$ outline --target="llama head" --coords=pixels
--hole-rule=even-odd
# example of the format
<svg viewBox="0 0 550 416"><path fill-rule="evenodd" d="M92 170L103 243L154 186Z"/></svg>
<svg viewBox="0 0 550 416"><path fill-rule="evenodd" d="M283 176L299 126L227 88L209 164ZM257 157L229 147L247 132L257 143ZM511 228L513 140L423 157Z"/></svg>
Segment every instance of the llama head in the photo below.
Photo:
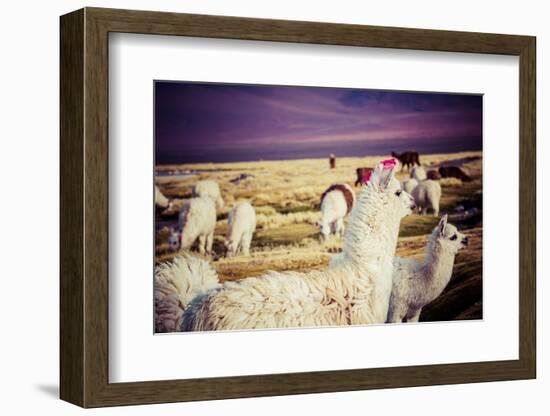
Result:
<svg viewBox="0 0 550 416"><path fill-rule="evenodd" d="M454 254L458 252L462 248L468 245L468 237L462 233L460 233L456 227L448 222L448 217L446 213L441 219L439 223L435 229L433 234L436 241L440 244L442 248Z"/></svg>
<svg viewBox="0 0 550 416"><path fill-rule="evenodd" d="M175 252L179 250L181 241L181 233L172 229L170 229L171 232L168 238L169 250Z"/></svg>
<svg viewBox="0 0 550 416"><path fill-rule="evenodd" d="M385 210L394 213L400 219L412 213L415 208L414 200L411 195L403 190L400 182L395 177L395 173L397 166L397 162L394 158L380 162L373 172L371 179L367 185L381 202Z"/></svg>

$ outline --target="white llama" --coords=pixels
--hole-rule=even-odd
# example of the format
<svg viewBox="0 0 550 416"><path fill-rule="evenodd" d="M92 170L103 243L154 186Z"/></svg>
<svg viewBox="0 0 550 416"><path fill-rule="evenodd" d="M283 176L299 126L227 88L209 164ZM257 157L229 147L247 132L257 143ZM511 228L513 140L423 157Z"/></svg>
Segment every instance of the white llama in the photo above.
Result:
<svg viewBox="0 0 550 416"><path fill-rule="evenodd" d="M293 272L270 272L260 277L254 277L223 283L221 287L196 297L184 312L181 327L182 331L199 330L221 330L369 324L386 322L392 285L392 266L401 218L411 213L413 201L409 194L401 190L399 181L394 178L394 162L386 161L375 169L371 180L364 187L352 211L343 246L342 260L339 265L326 270L301 273Z"/></svg>
<svg viewBox="0 0 550 416"><path fill-rule="evenodd" d="M414 259L395 257L394 261L393 284L387 321L392 323L403 322L418 322L422 308L435 299L441 294L451 279L454 264L455 256L460 249L468 244L468 238L463 234L457 231L456 227L448 223L446 214L433 231L427 246L425 259L421 262Z"/></svg>
<svg viewBox="0 0 550 416"><path fill-rule="evenodd" d="M224 205L224 201L221 195L220 189L218 183L212 180L201 180L194 185L192 193L193 197L207 197L212 199L215 203L217 209L221 209Z"/></svg>
<svg viewBox="0 0 550 416"><path fill-rule="evenodd" d="M197 240L200 254L211 253L213 243L214 231L216 223L216 210L214 201L209 198L198 197L190 199L182 208L179 215L179 228L181 232L180 241L180 248L183 250L189 250Z"/></svg>
<svg viewBox="0 0 550 416"><path fill-rule="evenodd" d="M426 215L430 209L435 217L439 215L440 200L442 192L439 181L433 180L425 180L421 182L413 189L411 194L414 199L419 212Z"/></svg>
<svg viewBox="0 0 550 416"><path fill-rule="evenodd" d="M355 194L352 188L346 184L333 184L322 194L320 207L321 213L321 217L318 223L323 240L327 240L330 234L340 236L344 236L344 219L351 211L355 202Z"/></svg>
<svg viewBox="0 0 550 416"><path fill-rule="evenodd" d="M250 247L253 235L256 228L256 214L252 205L248 201L243 201L236 204L230 212L228 216L228 228L225 243L228 257L234 256L240 251L247 257L250 253Z"/></svg>

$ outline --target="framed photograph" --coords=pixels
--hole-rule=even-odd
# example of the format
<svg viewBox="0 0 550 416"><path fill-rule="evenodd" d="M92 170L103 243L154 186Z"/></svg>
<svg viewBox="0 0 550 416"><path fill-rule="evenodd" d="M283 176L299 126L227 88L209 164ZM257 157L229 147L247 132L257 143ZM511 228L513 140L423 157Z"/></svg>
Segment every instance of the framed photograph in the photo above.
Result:
<svg viewBox="0 0 550 416"><path fill-rule="evenodd" d="M92 407L536 378L535 287L535 158L535 37L90 8L61 16L61 352L61 399L85 407Z"/></svg>

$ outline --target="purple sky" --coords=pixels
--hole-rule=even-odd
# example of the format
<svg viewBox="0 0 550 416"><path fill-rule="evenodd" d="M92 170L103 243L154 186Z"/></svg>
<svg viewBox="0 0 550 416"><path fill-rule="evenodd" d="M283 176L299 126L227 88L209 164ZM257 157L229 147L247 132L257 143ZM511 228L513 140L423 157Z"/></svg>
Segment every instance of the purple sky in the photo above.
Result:
<svg viewBox="0 0 550 416"><path fill-rule="evenodd" d="M308 157L323 157L332 152L341 156L364 156L370 154L386 154L391 151L416 150L423 152L451 152L463 150L480 150L482 146L482 95L420 93L311 87L289 87L233 84L213 84L157 81L155 85L155 131L157 164L171 163L214 162L269 159L292 159Z"/></svg>

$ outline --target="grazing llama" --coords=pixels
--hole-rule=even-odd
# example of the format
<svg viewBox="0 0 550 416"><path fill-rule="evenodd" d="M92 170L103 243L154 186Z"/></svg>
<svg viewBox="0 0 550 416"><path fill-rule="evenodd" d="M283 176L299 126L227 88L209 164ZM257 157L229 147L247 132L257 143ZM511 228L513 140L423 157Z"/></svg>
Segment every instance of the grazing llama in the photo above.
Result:
<svg viewBox="0 0 550 416"><path fill-rule="evenodd" d="M404 322L418 322L422 308L435 299L441 294L451 279L454 264L455 256L459 250L468 244L468 238L463 234L457 231L456 227L447 222L447 215L445 215L433 231L426 249L426 256L423 262L412 259L395 257L394 261L393 284L387 321L391 323Z"/></svg>
<svg viewBox="0 0 550 416"><path fill-rule="evenodd" d="M260 277L254 277L224 283L220 288L213 289L196 297L184 311L181 327L182 331L205 330L223 330L369 324L386 322L392 285L392 263L395 253L400 222L403 217L411 213L413 201L409 195L401 190L399 182L394 176L395 161L386 161L376 168L370 181L363 189L352 211L343 247L342 260L338 265L323 271L299 272L270 272Z"/></svg>
<svg viewBox="0 0 550 416"><path fill-rule="evenodd" d="M192 194L194 198L203 197L207 197L212 199L215 203L217 209L221 209L224 205L224 201L221 195L220 189L218 183L212 180L201 180L194 185Z"/></svg>
<svg viewBox="0 0 550 416"><path fill-rule="evenodd" d="M454 166L441 166L439 169L439 174L440 174L442 178L455 178L459 179L464 182L471 182L472 178L465 173L460 167Z"/></svg>
<svg viewBox="0 0 550 416"><path fill-rule="evenodd" d="M355 193L349 185L345 184L333 184L322 194L320 207L321 213L321 217L318 223L320 230L322 239L326 241L331 234L339 236L344 236L344 219L351 211L355 202Z"/></svg>
<svg viewBox="0 0 550 416"><path fill-rule="evenodd" d="M355 187L366 184L368 182L373 171L373 168L363 167L361 167L356 169L356 180L354 184Z"/></svg>
<svg viewBox="0 0 550 416"><path fill-rule="evenodd" d="M433 169L426 171L427 175L427 179L434 180L439 180L442 178L441 175L438 170Z"/></svg>
<svg viewBox="0 0 550 416"><path fill-rule="evenodd" d="M236 204L230 212L228 216L228 228L225 243L228 257L234 256L240 251L247 257L250 253L250 247L253 235L256 228L256 214L252 205L249 202L243 201Z"/></svg>
<svg viewBox="0 0 550 416"><path fill-rule="evenodd" d="M430 180L426 180L421 182L412 190L411 194L414 199L419 212L423 214L427 214L431 210L434 216L438 216L439 214L440 201L442 192L440 183L438 181Z"/></svg>
<svg viewBox="0 0 550 416"><path fill-rule="evenodd" d="M211 253L213 243L215 224L216 226L216 210L214 201L208 197L191 198L182 208L179 215L179 229L181 230L180 241L180 248L183 250L189 250L197 240L200 254Z"/></svg>
<svg viewBox="0 0 550 416"><path fill-rule="evenodd" d="M396 152L391 152L391 156L399 161L402 165L401 170L406 166L409 172L411 166L413 167L416 165L420 166L419 156L418 152L412 151L407 151L400 154L394 153Z"/></svg>

